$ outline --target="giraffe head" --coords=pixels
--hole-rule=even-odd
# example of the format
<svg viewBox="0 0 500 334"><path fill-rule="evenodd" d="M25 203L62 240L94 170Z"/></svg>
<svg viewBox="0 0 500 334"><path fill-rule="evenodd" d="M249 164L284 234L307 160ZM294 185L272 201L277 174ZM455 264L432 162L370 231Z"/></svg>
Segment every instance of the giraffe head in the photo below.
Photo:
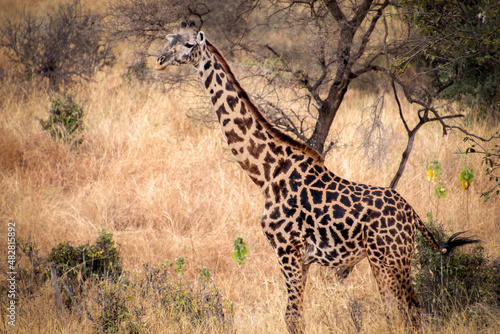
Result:
<svg viewBox="0 0 500 334"><path fill-rule="evenodd" d="M200 52L198 52L199 46L205 44L205 35L203 31L197 31L194 21L189 23L185 22L181 23L179 34L172 34L165 36L169 43L157 60L156 67L157 70L164 70L168 65L197 64Z"/></svg>

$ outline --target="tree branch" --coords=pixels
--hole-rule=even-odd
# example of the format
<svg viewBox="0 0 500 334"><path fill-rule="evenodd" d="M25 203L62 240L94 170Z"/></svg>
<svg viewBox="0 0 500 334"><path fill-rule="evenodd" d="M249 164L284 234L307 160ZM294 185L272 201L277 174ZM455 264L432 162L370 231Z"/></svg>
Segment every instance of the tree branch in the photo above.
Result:
<svg viewBox="0 0 500 334"><path fill-rule="evenodd" d="M408 126L403 114L401 104L399 100L396 87L394 83L394 80L391 80L391 83L393 90L396 102L398 106L399 114L405 128L408 134L410 134L411 131Z"/></svg>
<svg viewBox="0 0 500 334"><path fill-rule="evenodd" d="M427 103L413 97L411 93L409 92L408 88L396 75L392 74L391 79L398 83L402 88L406 98L407 98L408 102L417 104L422 106L426 110L431 111L435 115L436 119L441 123L443 130L443 135L447 135L447 126L444 122L438 111L434 107L430 105L435 96L432 96L432 94L428 93L428 98L429 102Z"/></svg>
<svg viewBox="0 0 500 334"><path fill-rule="evenodd" d="M382 16L384 9L388 6L389 2L389 0L385 0L383 4L381 4L375 15L372 19L369 27L361 39L361 43L359 47L358 52L351 57L352 61L354 62L361 57L364 53L367 45L378 21Z"/></svg>
<svg viewBox="0 0 500 334"><path fill-rule="evenodd" d="M498 132L497 132L489 138L484 138L475 134L469 132L461 127L457 126L448 126L448 128L458 130L465 134L466 136L474 138L479 140L483 142L489 142L495 139L500 139L500 136Z"/></svg>
<svg viewBox="0 0 500 334"><path fill-rule="evenodd" d="M326 2L327 7L335 20L340 23L341 22L346 22L347 20L345 15L340 8L337 1L335 0L324 1Z"/></svg>

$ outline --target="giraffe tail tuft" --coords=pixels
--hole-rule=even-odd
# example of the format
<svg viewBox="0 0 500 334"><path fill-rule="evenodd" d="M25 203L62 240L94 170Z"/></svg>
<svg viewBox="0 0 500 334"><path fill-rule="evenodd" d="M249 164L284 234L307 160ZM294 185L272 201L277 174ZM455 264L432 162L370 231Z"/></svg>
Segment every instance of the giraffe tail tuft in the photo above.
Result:
<svg viewBox="0 0 500 334"><path fill-rule="evenodd" d="M449 239L440 247L440 252L443 254L448 254L454 249L460 246L462 246L468 244L472 244L480 242L480 240L475 238L475 236L469 237L458 237L461 235L465 233L467 231L462 231L464 232L458 232L451 235Z"/></svg>
<svg viewBox="0 0 500 334"><path fill-rule="evenodd" d="M466 231L454 233L449 238L444 244L440 246L433 235L424 224L415 211L413 211L413 215L415 223L417 228L427 240L428 242L432 244L437 251L444 255L448 255L452 250L458 247L463 245L477 243L481 241L474 236L470 237L460 237L460 235L464 234Z"/></svg>

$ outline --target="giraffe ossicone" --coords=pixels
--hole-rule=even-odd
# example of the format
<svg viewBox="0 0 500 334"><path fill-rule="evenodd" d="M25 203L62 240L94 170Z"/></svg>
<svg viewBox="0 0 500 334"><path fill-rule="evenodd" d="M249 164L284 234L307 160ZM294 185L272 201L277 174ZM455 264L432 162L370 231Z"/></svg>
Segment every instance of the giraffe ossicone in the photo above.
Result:
<svg viewBox="0 0 500 334"><path fill-rule="evenodd" d="M409 312L414 326L420 327L419 303L410 280L411 261L414 248L415 227L439 251L444 254L461 245L478 242L474 239L452 236L446 244L439 246L412 207L393 189L366 185L349 181L338 176L326 168L320 154L308 146L293 139L280 131L268 122L241 87L223 56L207 39L203 31L198 31L194 25L182 22L179 33L166 36L169 43L157 60L156 69L162 70L171 65L191 64L195 67L205 88L209 94L223 134L233 155L241 167L261 190L264 198L264 212L261 223L264 234L277 255L287 292L288 297L285 319L289 333L302 333L304 329L302 317L303 309L303 297L309 266L314 263L331 267L350 267L367 257L381 294L389 305L395 299L401 309Z"/></svg>

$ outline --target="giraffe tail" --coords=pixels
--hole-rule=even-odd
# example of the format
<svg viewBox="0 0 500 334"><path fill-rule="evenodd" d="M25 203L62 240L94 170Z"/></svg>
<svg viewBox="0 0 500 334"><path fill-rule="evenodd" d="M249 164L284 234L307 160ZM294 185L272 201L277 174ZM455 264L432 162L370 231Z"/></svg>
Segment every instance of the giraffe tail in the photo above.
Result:
<svg viewBox="0 0 500 334"><path fill-rule="evenodd" d="M428 241L438 251L443 255L448 254L454 249L460 246L468 244L473 244L481 241L473 236L471 237L466 237L460 236L466 232L466 231L454 233L449 238L444 244L440 245L437 242L434 236L424 224L418 215L414 211L414 219L417 228Z"/></svg>
<svg viewBox="0 0 500 334"><path fill-rule="evenodd" d="M464 232L459 232L455 233L449 237L449 238L441 247L440 252L443 254L449 254L453 249L463 245L470 244L472 244L480 242L480 240L475 238L473 237L475 236L469 237L458 237L462 234L466 232L467 231L462 231Z"/></svg>

